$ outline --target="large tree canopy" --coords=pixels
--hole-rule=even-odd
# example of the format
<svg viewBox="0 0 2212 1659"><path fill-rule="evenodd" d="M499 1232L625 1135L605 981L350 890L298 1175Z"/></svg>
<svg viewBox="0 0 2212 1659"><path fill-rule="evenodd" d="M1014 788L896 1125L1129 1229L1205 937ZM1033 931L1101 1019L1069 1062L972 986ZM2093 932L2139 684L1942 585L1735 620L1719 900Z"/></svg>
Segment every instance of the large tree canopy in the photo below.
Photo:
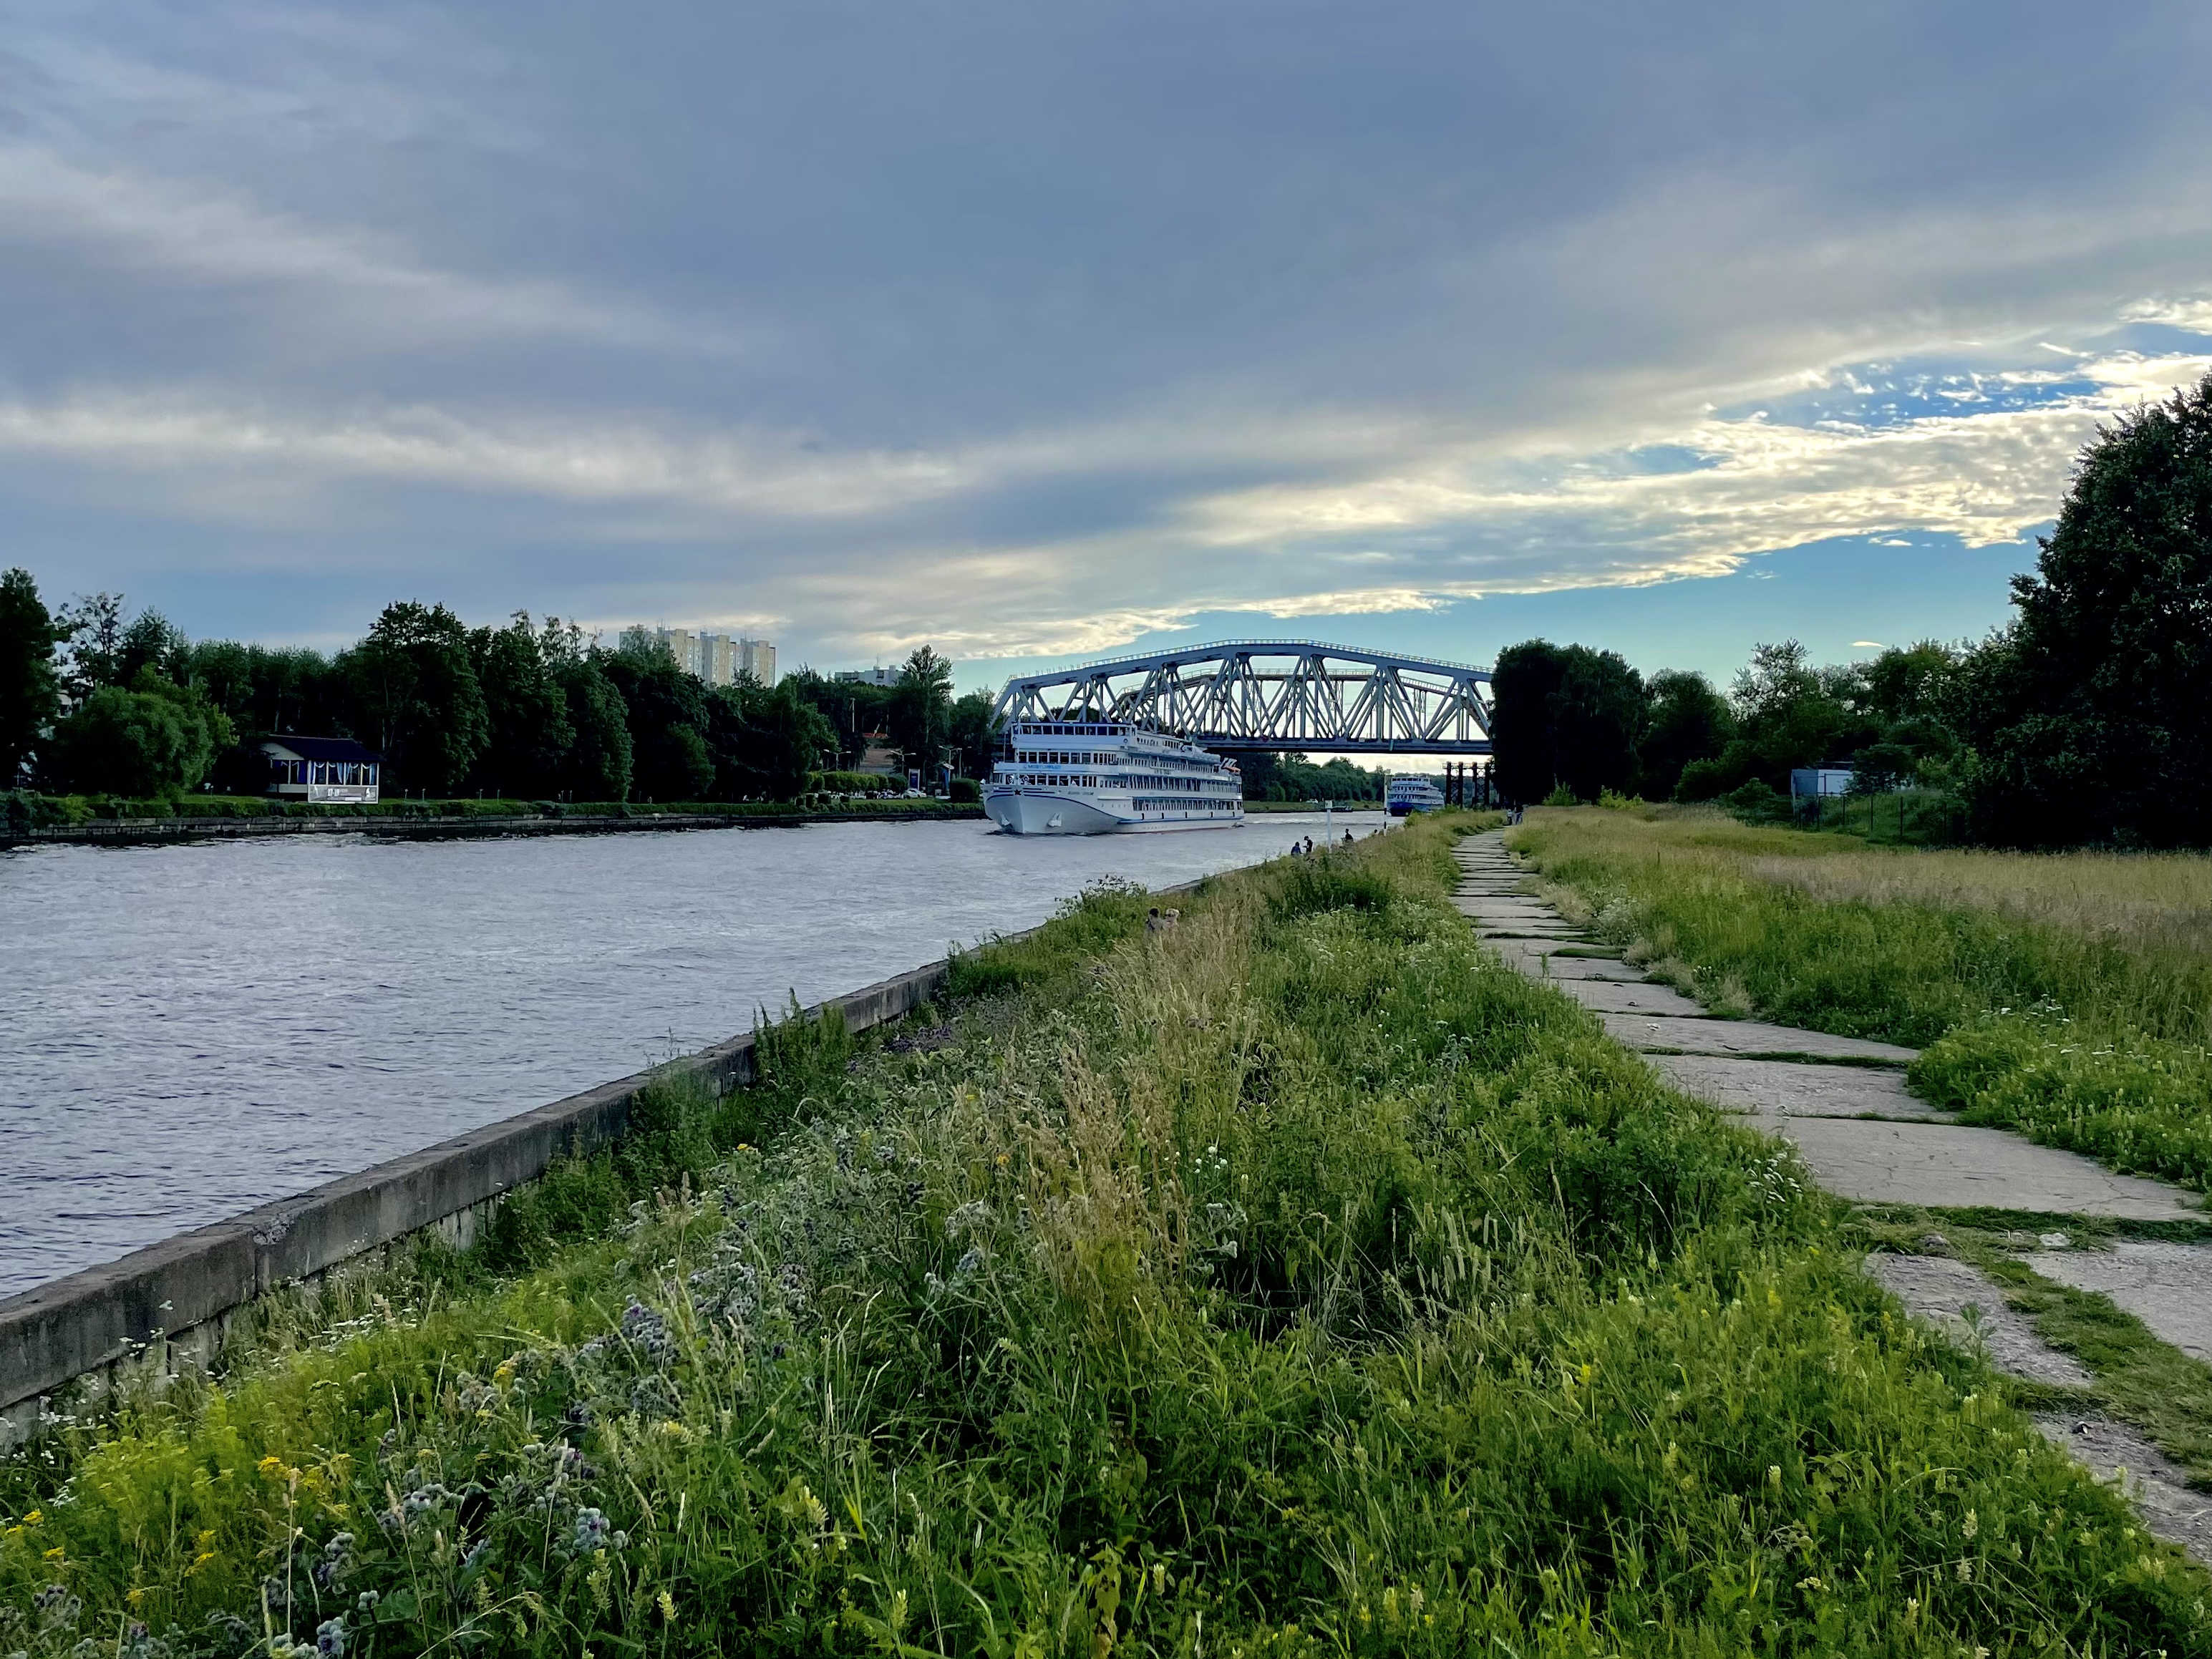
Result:
<svg viewBox="0 0 2212 1659"><path fill-rule="evenodd" d="M2212 376L2198 386L2105 428L2083 453L2052 536L2043 540L2036 574L2014 578L2014 620L1970 666L1966 720L1978 757L1974 791L1979 833L2027 845L2111 839L2159 846L2212 844Z"/></svg>
<svg viewBox="0 0 2212 1659"><path fill-rule="evenodd" d="M1500 652L1492 677L1495 783L1507 800L1540 801L1563 786L1580 799L1595 799L1605 789L1627 791L1636 780L1636 747L1645 716L1645 693L1641 677L1616 653L1533 640Z"/></svg>
<svg viewBox="0 0 2212 1659"><path fill-rule="evenodd" d="M54 647L66 636L66 627L57 622L41 599L35 581L27 570L13 568L0 574L0 789L11 788L58 711L60 682L55 661Z"/></svg>

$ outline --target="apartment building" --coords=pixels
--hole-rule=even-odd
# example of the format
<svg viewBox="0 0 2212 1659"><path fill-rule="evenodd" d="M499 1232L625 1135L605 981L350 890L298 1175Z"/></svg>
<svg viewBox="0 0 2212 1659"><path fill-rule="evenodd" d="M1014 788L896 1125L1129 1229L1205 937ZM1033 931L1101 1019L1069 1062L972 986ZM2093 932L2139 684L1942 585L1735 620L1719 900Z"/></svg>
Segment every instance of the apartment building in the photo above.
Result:
<svg viewBox="0 0 2212 1659"><path fill-rule="evenodd" d="M655 630L655 638L667 646L679 664L711 685L732 684L739 676L749 674L765 688L776 684L776 649L770 641L689 629L661 628Z"/></svg>

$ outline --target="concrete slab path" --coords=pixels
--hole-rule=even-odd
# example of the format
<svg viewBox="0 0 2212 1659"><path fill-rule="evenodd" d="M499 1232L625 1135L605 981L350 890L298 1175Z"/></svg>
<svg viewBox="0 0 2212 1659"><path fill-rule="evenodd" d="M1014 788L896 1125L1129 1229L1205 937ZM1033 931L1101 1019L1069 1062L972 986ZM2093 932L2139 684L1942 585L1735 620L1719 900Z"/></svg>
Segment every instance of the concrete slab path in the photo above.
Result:
<svg viewBox="0 0 2212 1659"><path fill-rule="evenodd" d="M1668 987L1649 981L1638 983L1588 978L1559 978L1556 988L1589 1008L1600 1012L1698 1018L1711 1018L1700 1005Z"/></svg>
<svg viewBox="0 0 2212 1659"><path fill-rule="evenodd" d="M1598 981L1629 984L1647 983L1642 970L1617 958L1565 954L1547 948L1547 941L1498 941L1499 954L1529 957L1528 963L1513 963L1533 977L1559 981Z"/></svg>
<svg viewBox="0 0 2212 1659"><path fill-rule="evenodd" d="M1998 1130L1960 1126L1906 1093L1899 1067L1915 1056L1909 1048L1754 1022L1719 1019L1673 988L1646 981L1617 958L1560 957L1554 947L1571 934L1555 912L1527 896L1472 890L1478 884L1500 886L1516 870L1496 833L1461 842L1456 851L1466 878L1454 901L1503 961L1592 1008L1608 1031L1673 1083L1792 1140L1821 1187L1856 1201L2159 1219L2202 1216L2195 1198L2161 1183L2116 1175L2094 1163ZM2058 1387L2087 1388L2094 1381L2077 1360L2047 1346L1996 1287L1966 1264L1942 1256L1876 1255L1866 1267L1910 1308L2016 1376ZM2110 1296L2168 1342L2202 1358L2212 1354L2212 1250L2125 1242L2111 1252L2037 1252L2035 1271ZM2152 1531L2212 1566L2212 1500L2187 1489L2186 1474L2130 1425L2087 1413L2038 1419L2043 1431L2103 1480L2120 1481ZM1884 1064L1826 1065L1807 1056Z"/></svg>
<svg viewBox="0 0 2212 1659"><path fill-rule="evenodd" d="M2115 1174L2090 1160L2000 1131L1936 1122L1906 1122L1801 1116L1760 1111L1759 1126L1793 1141L1825 1188L1856 1201L1942 1208L1989 1207L2051 1214L2149 1220L2185 1220L2203 1215L2179 1190L2158 1182Z"/></svg>
<svg viewBox="0 0 2212 1659"><path fill-rule="evenodd" d="M1950 1123L1953 1117L1908 1092L1902 1073L1893 1068L1782 1062L1723 1056L1653 1054L1647 1062L1680 1089L1730 1110L1786 1116L1817 1116L1852 1119L1874 1118Z"/></svg>
<svg viewBox="0 0 2212 1659"><path fill-rule="evenodd" d="M1914 1058L1917 1051L1888 1043L1753 1021L1653 1018L1638 1015L1601 1015L1610 1036L1639 1051L1722 1055L1803 1054L1826 1059L1856 1059L1905 1065Z"/></svg>
<svg viewBox="0 0 2212 1659"><path fill-rule="evenodd" d="M2020 1258L2038 1274L2082 1291L2100 1293L2137 1318L2160 1340L2201 1361L2212 1364L2212 1247L2147 1240L2115 1240L2109 1250L2044 1250Z"/></svg>

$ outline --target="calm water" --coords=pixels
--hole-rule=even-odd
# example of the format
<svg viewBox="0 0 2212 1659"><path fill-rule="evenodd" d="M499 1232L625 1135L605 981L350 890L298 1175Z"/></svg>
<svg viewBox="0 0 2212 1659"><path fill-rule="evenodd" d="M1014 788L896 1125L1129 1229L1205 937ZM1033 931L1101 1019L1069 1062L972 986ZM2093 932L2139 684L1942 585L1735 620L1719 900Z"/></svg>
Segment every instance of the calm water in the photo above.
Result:
<svg viewBox="0 0 2212 1659"><path fill-rule="evenodd" d="M1235 831L1018 840L977 823L870 824L466 842L379 842L337 837L129 849L52 848L0 854L0 1296L336 1177L750 1028L756 1007L813 1002L942 957L949 945L1035 924L1088 882L1109 873L1158 887L1275 854L1320 818L1267 815ZM1383 820L1338 815L1363 835Z"/></svg>

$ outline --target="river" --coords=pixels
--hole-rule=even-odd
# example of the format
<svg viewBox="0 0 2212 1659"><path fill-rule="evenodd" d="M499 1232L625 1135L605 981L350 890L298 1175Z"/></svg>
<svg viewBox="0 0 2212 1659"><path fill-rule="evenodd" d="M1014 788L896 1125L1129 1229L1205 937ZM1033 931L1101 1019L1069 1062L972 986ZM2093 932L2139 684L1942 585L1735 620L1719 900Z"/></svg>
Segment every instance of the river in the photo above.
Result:
<svg viewBox="0 0 2212 1659"><path fill-rule="evenodd" d="M942 957L949 947L1036 924L1088 883L1112 875L1159 888L1286 851L1295 835L1323 835L1320 815L1256 815L1238 830L1023 840L974 822L855 824L465 842L391 842L333 836L135 848L40 848L0 854L0 1297L751 1029L756 1008L815 1002ZM1369 812L1334 818L1364 836L1384 820Z"/></svg>

